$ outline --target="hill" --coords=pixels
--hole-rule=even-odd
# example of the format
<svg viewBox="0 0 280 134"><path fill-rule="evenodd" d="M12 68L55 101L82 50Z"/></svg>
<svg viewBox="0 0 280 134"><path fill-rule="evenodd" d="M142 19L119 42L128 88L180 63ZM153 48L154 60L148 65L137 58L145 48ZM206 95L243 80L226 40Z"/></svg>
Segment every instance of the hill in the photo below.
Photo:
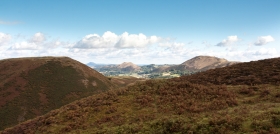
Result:
<svg viewBox="0 0 280 134"><path fill-rule="evenodd" d="M227 61L226 59L216 58L218 57L204 56L197 56L193 58L184 62L184 63L177 65L172 64L156 65L154 64L138 66L130 62L125 62L119 65L108 65L96 68L95 69L100 72L106 76L122 76L124 75L129 76L133 76L137 75L137 77L154 79L155 78L170 78L177 77L185 75L190 75L194 73L209 70L209 69L220 68L236 64L241 62L239 62Z"/></svg>
<svg viewBox="0 0 280 134"><path fill-rule="evenodd" d="M169 69L181 70L181 71L185 70L194 71L203 71L216 68L219 68L231 65L238 63L239 62L231 62L224 59L219 58L210 56L197 56L193 58L182 63L182 64L171 67Z"/></svg>
<svg viewBox="0 0 280 134"><path fill-rule="evenodd" d="M280 72L280 58L263 60L251 62L210 70L193 75L178 78L158 80L150 80L142 82L120 89L112 90L76 101L61 108L50 112L43 116L38 117L2 131L1 134L32 133L115 133L204 133L208 134L213 133L280 133L280 99L278 70ZM242 81L251 78L250 74L255 74L256 79L262 80L261 82L249 83ZM240 76L242 80L231 83L225 83L232 78L237 78ZM269 75L278 76L267 80ZM216 83L215 78L222 78Z"/></svg>
<svg viewBox="0 0 280 134"><path fill-rule="evenodd" d="M117 64L117 68L121 69L121 71L126 71L130 72L135 71L139 71L141 68L140 67L136 65L131 62L123 62L122 64L118 65Z"/></svg>
<svg viewBox="0 0 280 134"><path fill-rule="evenodd" d="M133 63L131 62L123 62L122 64L114 65L108 65L102 66L98 68L96 68L97 71L102 72L107 72L105 71L114 72L118 72L127 73L139 71L141 68Z"/></svg>
<svg viewBox="0 0 280 134"><path fill-rule="evenodd" d="M241 64L241 63L233 65L223 68L212 69L207 71L194 74L190 76L185 76L177 79L185 80L189 81L193 83L203 84L207 84L209 83L219 85L223 84L230 85L249 85L268 84L279 85L280 83L279 79L280 77L280 58L271 58L273 59L268 59L256 61L246 62Z"/></svg>
<svg viewBox="0 0 280 134"><path fill-rule="evenodd" d="M87 96L113 88L115 86L106 77L94 70L83 64L67 57L36 57L32 58L20 58L0 60L0 120L0 130L17 124L40 115L42 115L54 109L56 109L64 105Z"/></svg>

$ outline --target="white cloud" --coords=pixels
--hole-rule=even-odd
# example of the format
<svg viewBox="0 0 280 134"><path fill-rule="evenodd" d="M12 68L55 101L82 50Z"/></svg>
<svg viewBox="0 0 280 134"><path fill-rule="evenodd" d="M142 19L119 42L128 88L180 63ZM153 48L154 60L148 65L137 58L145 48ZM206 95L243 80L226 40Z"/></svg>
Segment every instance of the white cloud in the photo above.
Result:
<svg viewBox="0 0 280 134"><path fill-rule="evenodd" d="M266 44L270 42L273 42L274 40L275 39L271 36L269 35L267 36L262 36L258 37L258 39L254 44L257 46L261 46Z"/></svg>
<svg viewBox="0 0 280 134"><path fill-rule="evenodd" d="M227 39L221 40L223 41L219 43L215 46L223 46L221 47L226 46L227 46L233 43L238 41L239 40L237 36L235 35L233 36L228 36Z"/></svg>
<svg viewBox="0 0 280 134"><path fill-rule="evenodd" d="M66 47L71 43L67 42L64 42L57 39L54 40L42 43L41 44L40 46L43 48L48 49L53 49L57 48L61 46L62 47Z"/></svg>
<svg viewBox="0 0 280 134"><path fill-rule="evenodd" d="M104 48L111 47L116 44L116 41L117 43L119 37L116 34L109 31L105 32L102 36L100 36L97 34L91 34L87 35L81 40L74 45L74 48L88 49L97 48Z"/></svg>
<svg viewBox="0 0 280 134"><path fill-rule="evenodd" d="M175 43L171 42L162 42L158 44L158 46L163 47L170 47Z"/></svg>
<svg viewBox="0 0 280 134"><path fill-rule="evenodd" d="M20 42L16 42L11 46L9 50L31 50L48 49L54 49L58 47L59 46L65 45L65 46L69 43L59 41L58 39L50 41L47 42L44 34L39 32L37 33L35 33L29 40L25 40Z"/></svg>
<svg viewBox="0 0 280 134"><path fill-rule="evenodd" d="M4 45L0 47L0 58L22 57L35 56L68 56L85 63L91 61L99 63L121 63L125 61L129 61L137 63L152 64L150 63L161 64L165 63L170 64L179 64L189 59L199 55L204 55L215 56L221 58L225 58L229 60L240 61L248 61L269 58L280 56L278 48L272 48L250 47L248 48L244 47L236 48L237 46L229 45L240 40L237 36L230 36L220 42L220 46L229 46L225 48L211 47L204 48L203 46L211 46L211 44L207 41L200 43L188 42L184 44L168 38L164 38L157 36L148 36L141 33L139 34L130 34L126 32L118 35L109 31L102 35L92 34L87 35L77 42L66 42L55 39L47 38L43 33L37 33L30 37L20 38L13 36L13 40L11 40L11 35L0 33L0 40L1 44L5 43L10 41L9 45ZM267 39L262 42L269 42ZM251 45L253 45L254 41L251 41Z"/></svg>
<svg viewBox="0 0 280 134"><path fill-rule="evenodd" d="M160 41L161 39L160 37L154 36L147 37L147 36L141 33L137 35L138 34L130 34L126 32L120 35L116 35L116 34L109 31L107 31L101 36L100 36L97 34L91 34L87 35L81 40L76 43L73 47L76 48L85 49L104 48L110 48L114 47L119 48L138 48L147 46L147 45L156 43Z"/></svg>
<svg viewBox="0 0 280 134"><path fill-rule="evenodd" d="M45 37L43 33L37 32L39 33L35 33L33 37L28 41L31 43L41 43L45 41Z"/></svg>
<svg viewBox="0 0 280 134"><path fill-rule="evenodd" d="M39 47L36 43L32 42L30 42L22 41L24 42L16 43L9 49L16 50L34 50L39 49Z"/></svg>
<svg viewBox="0 0 280 134"><path fill-rule="evenodd" d="M0 31L0 45L2 45L10 41L11 40L11 36L9 34L1 33Z"/></svg>
<svg viewBox="0 0 280 134"><path fill-rule="evenodd" d="M11 50L36 50L42 48L43 46L44 41L46 40L44 34L39 32L37 33L35 33L32 38L31 38L27 41L18 42L14 43L15 44L11 46L10 49Z"/></svg>
<svg viewBox="0 0 280 134"><path fill-rule="evenodd" d="M218 56L228 59L226 60L237 61L248 62L248 61L264 59L276 57L279 57L280 55L275 48L261 48L259 49L246 49L240 50L242 49L228 50L227 48L227 51L217 52L213 55Z"/></svg>
<svg viewBox="0 0 280 134"><path fill-rule="evenodd" d="M274 56L272 55L277 55L277 50L274 48L262 48L254 52L254 55L262 56L265 55L269 55Z"/></svg>
<svg viewBox="0 0 280 134"><path fill-rule="evenodd" d="M147 46L147 45L156 43L160 41L160 37L154 36L148 37L145 35L141 33L137 35L138 34L130 34L126 32L124 33L123 33L120 37L119 41L116 43L115 47L120 48L139 48L143 47L142 48Z"/></svg>

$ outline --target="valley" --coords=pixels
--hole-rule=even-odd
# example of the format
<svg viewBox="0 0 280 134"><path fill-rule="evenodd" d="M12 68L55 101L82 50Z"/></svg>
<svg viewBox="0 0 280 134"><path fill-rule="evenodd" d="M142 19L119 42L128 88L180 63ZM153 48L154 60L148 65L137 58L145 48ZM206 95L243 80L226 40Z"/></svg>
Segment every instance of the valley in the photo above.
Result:
<svg viewBox="0 0 280 134"><path fill-rule="evenodd" d="M177 65L172 64L156 65L157 64L143 65L139 66L130 62L125 62L121 64L117 65L95 64L92 62L88 63L87 65L91 67L108 77L115 76L130 76L138 78L152 79L159 78L165 78L165 79L177 77L194 74L194 73L203 71L216 68L219 68L239 63L240 62L234 62L228 61L225 59L223 59L215 57L207 56L198 56L184 62L184 63Z"/></svg>
<svg viewBox="0 0 280 134"><path fill-rule="evenodd" d="M0 7L0 134L280 134L280 13L280 0L1 0Z"/></svg>
<svg viewBox="0 0 280 134"><path fill-rule="evenodd" d="M122 133L210 133L276 133L280 132L280 113L279 109L280 95L280 58L272 58L263 60L240 63L218 68L197 72L191 75L187 75L166 79L146 79L127 76L111 76L106 78L112 87L100 92L76 100L44 114L22 122L16 125L6 128L1 132L2 134L33 133L101 133L107 134Z"/></svg>

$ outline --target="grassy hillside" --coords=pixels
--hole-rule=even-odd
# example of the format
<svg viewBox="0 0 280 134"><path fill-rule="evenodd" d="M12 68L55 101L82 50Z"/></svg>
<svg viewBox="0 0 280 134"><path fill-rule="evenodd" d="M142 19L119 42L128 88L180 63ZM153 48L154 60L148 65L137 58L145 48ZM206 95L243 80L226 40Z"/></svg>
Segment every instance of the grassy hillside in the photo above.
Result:
<svg viewBox="0 0 280 134"><path fill-rule="evenodd" d="M236 81L232 84L222 82L213 84L212 80L214 77L212 72L225 72L220 69L211 70L191 76L164 80L150 80L142 82L120 89L112 90L85 98L62 107L62 108L54 110L44 115L20 124L14 127L2 131L3 134L12 133L84 133L168 133L230 133L280 133L280 87L278 84L280 77L272 79L268 79L262 83L247 83L243 81ZM279 58L246 63L240 63L238 67L234 66L235 70L228 67L223 68L223 70L231 70L224 76L220 74L222 78L235 78L234 74L240 70L248 69L243 73L250 72L255 75L256 79L265 80L267 72L269 74L275 71L274 66L280 66ZM245 81L252 76L241 73L240 74ZM262 66L258 70L254 67ZM219 77L219 73L215 76ZM222 79L221 81L227 81Z"/></svg>
<svg viewBox="0 0 280 134"><path fill-rule="evenodd" d="M144 81L146 80L142 78L138 78L130 76L114 76L112 77L108 77L108 80L109 78L111 82L119 87L123 87L135 84L135 83L140 81Z"/></svg>
<svg viewBox="0 0 280 134"><path fill-rule="evenodd" d="M26 120L31 119L39 115L42 115L52 110L79 99L110 89L114 87L112 83L108 79L97 72L82 64L72 59L65 57L58 58L54 57L44 57L40 58L30 58L12 59L0 60L0 77L1 80L0 85L0 101L1 99L0 108L0 130L17 124Z"/></svg>
<svg viewBox="0 0 280 134"><path fill-rule="evenodd" d="M253 61L245 63L241 63L229 66L224 68L220 68L214 69L199 73L189 76L185 76L177 79L183 80L187 80L193 83L204 84L210 83L215 84L222 85L220 84L233 85L243 85L241 84L250 85L271 84L275 85L279 85L280 83L279 79L280 77L280 58L274 58L272 59L268 59L256 61Z"/></svg>

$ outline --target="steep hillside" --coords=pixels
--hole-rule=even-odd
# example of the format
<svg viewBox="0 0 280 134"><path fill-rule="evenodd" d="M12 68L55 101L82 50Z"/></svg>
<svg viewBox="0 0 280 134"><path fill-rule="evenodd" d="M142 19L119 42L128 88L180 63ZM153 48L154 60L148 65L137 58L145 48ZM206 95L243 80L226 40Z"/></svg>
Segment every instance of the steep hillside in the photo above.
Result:
<svg viewBox="0 0 280 134"><path fill-rule="evenodd" d="M0 60L0 120L0 130L26 120L46 113L54 109L58 108L75 100L100 92L113 88L113 84L105 77L99 73L85 65L72 59L65 57L43 57L39 58L21 58Z"/></svg>
<svg viewBox="0 0 280 134"><path fill-rule="evenodd" d="M138 78L130 76L112 76L114 77L109 77L109 78L111 82L119 87L123 87L127 86L132 85L140 81L145 81L145 79L143 78Z"/></svg>
<svg viewBox="0 0 280 134"><path fill-rule="evenodd" d="M275 134L280 132L280 89L278 84L280 77L276 77L272 79L268 79L268 75L278 72L279 68L279 58L270 59L240 64L218 69L211 70L190 76L178 78L159 80L150 80L142 82L120 89L112 90L76 101L61 108L50 112L43 116L38 117L2 131L1 134L34 133L106 133L110 134L125 133L203 133L207 134L218 133L266 133ZM232 84L228 83L223 84L228 78L245 77L249 78L251 74L255 74L259 79L264 80L260 83L250 84L238 81ZM212 79L221 77L221 82L213 84ZM222 74L226 69L228 72Z"/></svg>
<svg viewBox="0 0 280 134"><path fill-rule="evenodd" d="M239 62L231 62L224 59L219 58L210 56L197 56L193 58L189 60L188 60L181 64L176 66L171 67L170 69L182 70L197 71L203 71L216 68L219 68L231 65L238 63Z"/></svg>

